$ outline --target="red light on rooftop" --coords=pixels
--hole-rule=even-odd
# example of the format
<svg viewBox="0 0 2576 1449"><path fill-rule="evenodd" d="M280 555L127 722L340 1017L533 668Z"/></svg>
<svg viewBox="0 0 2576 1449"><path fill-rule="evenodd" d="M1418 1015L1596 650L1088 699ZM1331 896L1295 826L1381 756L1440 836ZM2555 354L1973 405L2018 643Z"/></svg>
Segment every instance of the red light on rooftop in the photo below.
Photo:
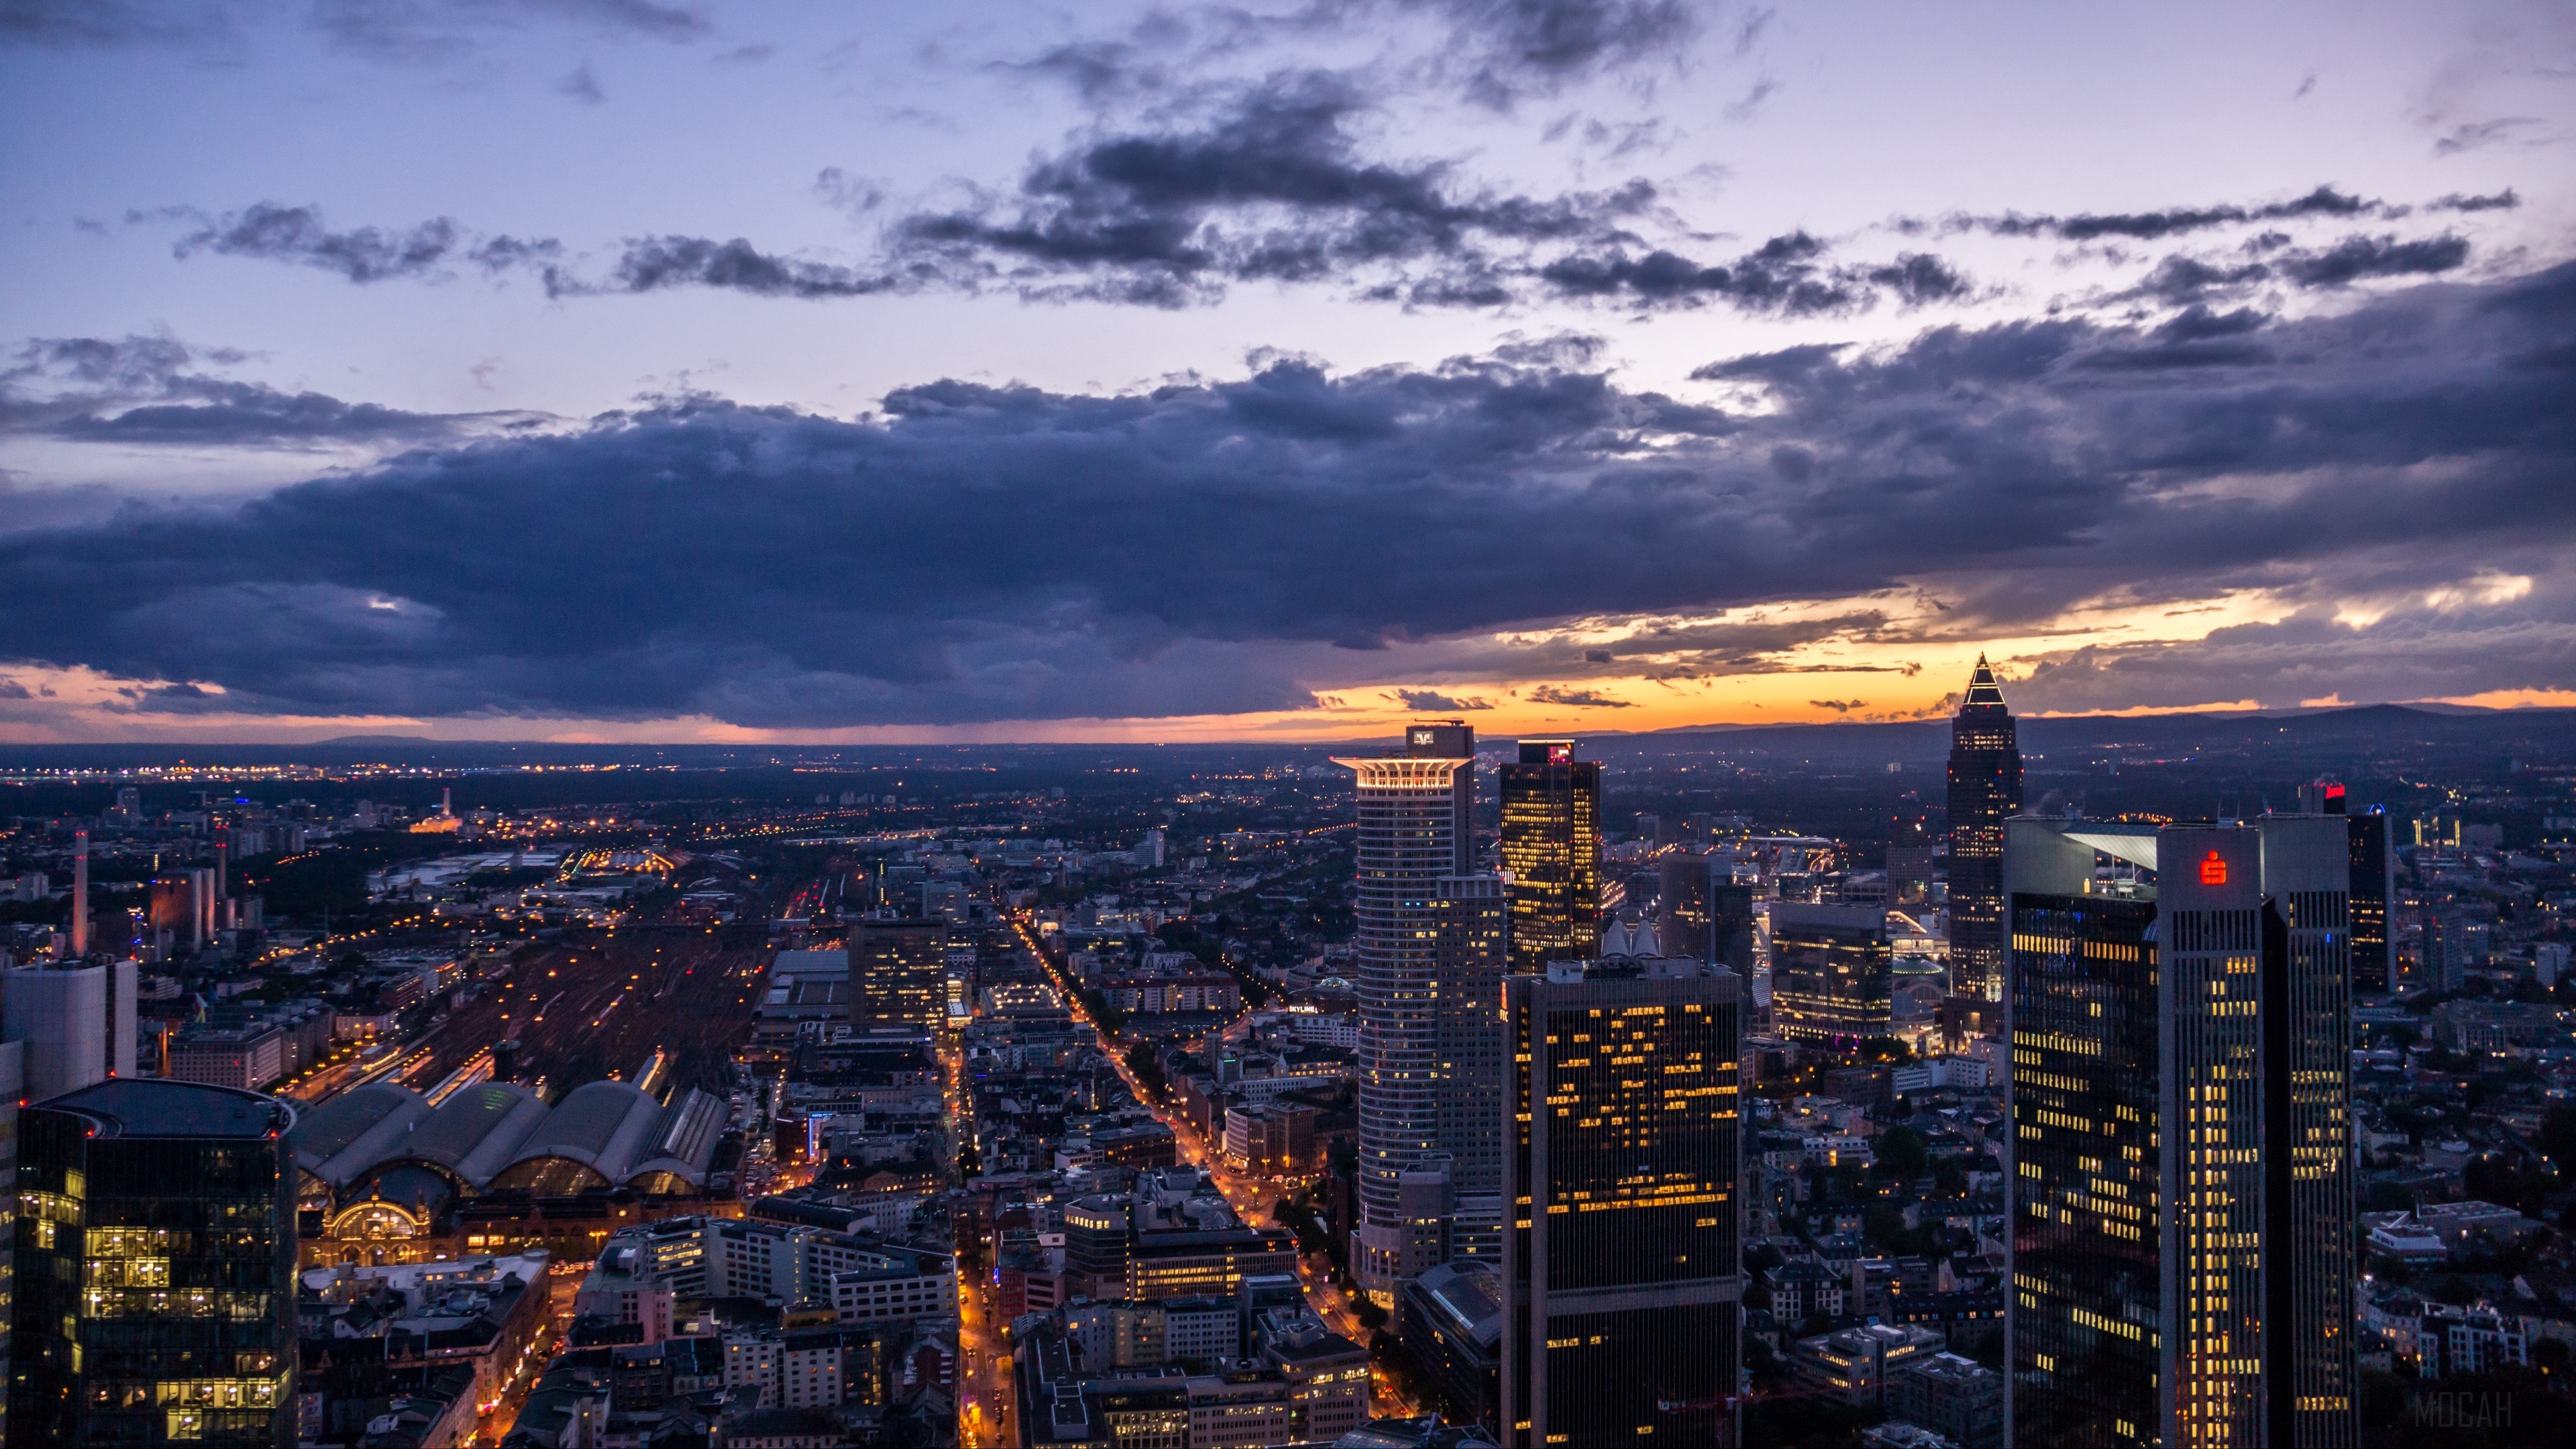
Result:
<svg viewBox="0 0 2576 1449"><path fill-rule="evenodd" d="M2226 884L2228 877L2227 864L2213 848L2200 864L2200 882L2206 886L2218 886Z"/></svg>

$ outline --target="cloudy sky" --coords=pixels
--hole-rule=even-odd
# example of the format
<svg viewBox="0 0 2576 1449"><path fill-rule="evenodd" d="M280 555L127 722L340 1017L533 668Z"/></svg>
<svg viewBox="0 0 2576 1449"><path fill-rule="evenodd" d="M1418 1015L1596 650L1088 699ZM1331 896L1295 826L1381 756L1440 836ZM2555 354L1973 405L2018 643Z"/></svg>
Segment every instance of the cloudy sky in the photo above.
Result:
<svg viewBox="0 0 2576 1449"><path fill-rule="evenodd" d="M1498 734L1938 713L1981 649L2004 665L2017 709L2076 712L2410 700L2576 705L2576 13L2562 3L1723 5L1674 0L1251 0L1223 5L505 0L0 0L0 275L0 739L291 739L350 734L694 740L1320 738L1381 733L1409 711L1459 712Z"/></svg>

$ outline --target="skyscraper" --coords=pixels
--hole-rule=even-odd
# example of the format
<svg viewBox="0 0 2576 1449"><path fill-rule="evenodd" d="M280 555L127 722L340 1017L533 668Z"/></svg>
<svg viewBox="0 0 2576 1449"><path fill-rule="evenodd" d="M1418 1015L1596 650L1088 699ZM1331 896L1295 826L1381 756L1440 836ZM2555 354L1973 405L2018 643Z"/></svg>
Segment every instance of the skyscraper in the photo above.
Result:
<svg viewBox="0 0 2576 1449"><path fill-rule="evenodd" d="M1728 970L1664 963L1651 967L1559 964L1544 975L1505 978L1504 1011L1513 1058L1504 1193L1510 1204L1501 1267L1508 1286L1502 1329L1499 1419L1505 1446L1646 1444L1711 1449L1732 1444L1740 1346L1739 1120L1740 979Z"/></svg>
<svg viewBox="0 0 2576 1449"><path fill-rule="evenodd" d="M1462 723L1411 725L1399 755L1335 760L1356 772L1358 792L1356 971L1360 999L1359 1222L1353 1233L1352 1270L1365 1291L1390 1304L1399 1281L1437 1264L1448 1245L1424 1231L1426 1198L1438 1197L1445 1213L1455 1203L1460 1149L1472 1165L1482 1150L1456 1099L1498 1068L1500 1044L1476 1048L1467 1040L1479 1029L1500 1033L1499 1013L1479 1019L1476 1004L1501 969L1495 911L1504 903L1498 880L1472 876L1473 730Z"/></svg>
<svg viewBox="0 0 2576 1449"><path fill-rule="evenodd" d="M2350 846L2341 819L2274 815L2255 822L2142 828L2019 818L2008 827L2014 1051L2012 1430L2015 1444L2348 1446L2356 1441L2353 1184L2349 1144ZM2096 869L2101 857L2153 874L2153 882Z"/></svg>
<svg viewBox="0 0 2576 1449"><path fill-rule="evenodd" d="M2022 809L2023 773L2014 722L1990 666L1981 653L1953 727L1953 741L1948 763L1949 858L1947 907L1954 993L2001 1000L2005 971L2003 882L2003 822Z"/></svg>
<svg viewBox="0 0 2576 1449"><path fill-rule="evenodd" d="M879 913L852 921L848 940L851 1023L857 1030L939 1030L946 1021L946 923L941 919L901 918Z"/></svg>
<svg viewBox="0 0 2576 1449"><path fill-rule="evenodd" d="M2350 884L2352 983L2357 992L2386 993L2396 984L2395 954L2390 928L2390 905L2395 895L2395 855L2390 821L2382 805L2357 814L2350 811L2345 786L2329 778L2299 787L2300 813L2343 818L2346 823Z"/></svg>
<svg viewBox="0 0 2576 1449"><path fill-rule="evenodd" d="M1601 898L1600 763L1575 759L1573 740L1520 740L1517 761L1499 767L1500 847L1503 869L1510 876L1511 966L1516 973L1536 973L1555 960L1589 960L1598 955Z"/></svg>
<svg viewBox="0 0 2576 1449"><path fill-rule="evenodd" d="M1754 968L1753 886L1732 881L1730 859L1717 853L1696 854L1685 851L1661 857L1659 865L1658 933L1663 949L1670 955L1694 957L1727 968L1749 978Z"/></svg>
<svg viewBox="0 0 2576 1449"><path fill-rule="evenodd" d="M13 1441L68 1446L188 1441L213 1446L290 1446L296 1442L295 1171L285 1141L294 1113L281 1101L229 1088L157 1079L117 1079L55 1098L20 1112L17 1273L8 1422Z"/></svg>
<svg viewBox="0 0 2576 1449"><path fill-rule="evenodd" d="M15 1041L0 1043L0 1182L16 1183L20 1104L24 1087L23 1068L24 1044ZM8 1222L9 1231L0 1234L0 1444L7 1444L6 1402L13 1377L11 1366L11 1333L15 1312L15 1208Z"/></svg>
<svg viewBox="0 0 2576 1449"><path fill-rule="evenodd" d="M2396 981L2394 942L2391 927L2391 907L2395 897L2395 853L2390 818L2383 807L2374 806L2370 811L2346 816L2352 920L2353 989L2381 994L2392 990Z"/></svg>
<svg viewBox="0 0 2576 1449"><path fill-rule="evenodd" d="M1893 951L1883 907L1774 901L1769 912L1773 1005L1778 1032L1786 1038L1850 1047L1893 1033Z"/></svg>
<svg viewBox="0 0 2576 1449"><path fill-rule="evenodd" d="M1435 947L1435 1047L1440 1085L1436 1100L1436 1150L1448 1158L1451 1235L1442 1257L1474 1257L1490 1261L1499 1249L1501 1226L1502 1119L1496 1108L1505 1085L1507 1050L1499 1012L1509 930L1504 880L1495 874L1441 878L1429 903Z"/></svg>

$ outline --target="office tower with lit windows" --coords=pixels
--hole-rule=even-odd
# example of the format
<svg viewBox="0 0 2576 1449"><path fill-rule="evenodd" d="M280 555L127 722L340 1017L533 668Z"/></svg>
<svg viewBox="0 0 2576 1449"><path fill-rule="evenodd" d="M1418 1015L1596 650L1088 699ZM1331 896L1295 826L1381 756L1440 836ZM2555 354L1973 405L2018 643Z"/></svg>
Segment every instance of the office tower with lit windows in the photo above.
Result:
<svg viewBox="0 0 2576 1449"><path fill-rule="evenodd" d="M1510 878L1511 969L1522 974L1541 972L1549 961L1594 959L1599 953L1601 903L1600 763L1575 759L1573 740L1520 740L1517 761L1499 766L1500 848L1503 869Z"/></svg>
<svg viewBox="0 0 2576 1449"><path fill-rule="evenodd" d="M2023 773L2015 726L1988 661L1980 654L1964 700L1954 719L1947 783L1949 837L1947 914L1951 947L1952 991L1991 1000L2000 1000L2005 977L2004 910L2002 883L2004 822L2022 810Z"/></svg>
<svg viewBox="0 0 2576 1449"><path fill-rule="evenodd" d="M1785 1038L1850 1048L1893 1033L1893 948L1883 907L1773 901L1769 912L1772 1001L1776 1031Z"/></svg>
<svg viewBox="0 0 2576 1449"><path fill-rule="evenodd" d="M2346 822L2326 815L2277 815L2250 822L2150 827L2022 818L2008 825L2014 1128L2010 1424L2015 1445L2348 1446L2355 1442L2354 1188L2349 1144L2350 870Z"/></svg>
<svg viewBox="0 0 2576 1449"><path fill-rule="evenodd" d="M8 1425L12 1444L291 1446L297 1441L294 1169L285 1137L295 1115L282 1101L229 1088L159 1079L114 1079L28 1107L20 1112L17 1266Z"/></svg>
<svg viewBox="0 0 2576 1449"><path fill-rule="evenodd" d="M851 1026L862 1032L906 1030L936 1032L944 1026L947 1015L946 923L942 920L876 914L851 921L848 939Z"/></svg>
<svg viewBox="0 0 2576 1449"><path fill-rule="evenodd" d="M1506 1287L1501 1334L1498 1417L1505 1446L1652 1444L1661 1449L1721 1449L1735 1443L1741 1319L1739 1234L1741 978L1723 969L1670 959L1649 965L1559 963L1540 976L1511 975L1504 983L1504 1011L1512 1056L1504 1192L1510 1205L1500 1265Z"/></svg>
<svg viewBox="0 0 2576 1449"><path fill-rule="evenodd" d="M2393 989L2397 978L2390 906L2396 898L2395 869L2397 859L2392 837L2391 821L2383 806L2374 806L2368 812L2346 815L2352 922L2353 989L2382 995Z"/></svg>
<svg viewBox="0 0 2576 1449"><path fill-rule="evenodd" d="M1475 1022L1474 1003L1502 971L1495 911L1504 904L1498 881L1474 877L1472 820L1474 741L1472 727L1453 722L1410 726L1398 754L1335 760L1356 772L1358 813L1355 959L1360 1008L1358 1225L1353 1229L1352 1270L1364 1290L1389 1303L1400 1281L1438 1264L1447 1251L1446 1232L1426 1233L1424 1224L1456 1208L1458 1148L1476 1145L1456 1100L1499 1047L1468 1049L1463 1038Z"/></svg>
<svg viewBox="0 0 2576 1449"><path fill-rule="evenodd" d="M1662 856L1659 866L1658 937L1667 954L1694 957L1750 977L1755 964L1754 887L1732 881L1732 861L1718 854L1696 854L1685 851Z"/></svg>

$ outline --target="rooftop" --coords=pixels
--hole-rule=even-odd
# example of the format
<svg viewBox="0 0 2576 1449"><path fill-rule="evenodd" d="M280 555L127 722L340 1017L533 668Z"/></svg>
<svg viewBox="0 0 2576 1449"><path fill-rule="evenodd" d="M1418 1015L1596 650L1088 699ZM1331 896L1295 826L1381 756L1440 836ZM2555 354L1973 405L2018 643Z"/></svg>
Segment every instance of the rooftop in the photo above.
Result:
<svg viewBox="0 0 2576 1449"><path fill-rule="evenodd" d="M139 1138L257 1138L277 1136L293 1127L295 1110L283 1101L239 1089L158 1078L117 1078L67 1093L39 1104L42 1108L80 1114L95 1124L99 1136Z"/></svg>

